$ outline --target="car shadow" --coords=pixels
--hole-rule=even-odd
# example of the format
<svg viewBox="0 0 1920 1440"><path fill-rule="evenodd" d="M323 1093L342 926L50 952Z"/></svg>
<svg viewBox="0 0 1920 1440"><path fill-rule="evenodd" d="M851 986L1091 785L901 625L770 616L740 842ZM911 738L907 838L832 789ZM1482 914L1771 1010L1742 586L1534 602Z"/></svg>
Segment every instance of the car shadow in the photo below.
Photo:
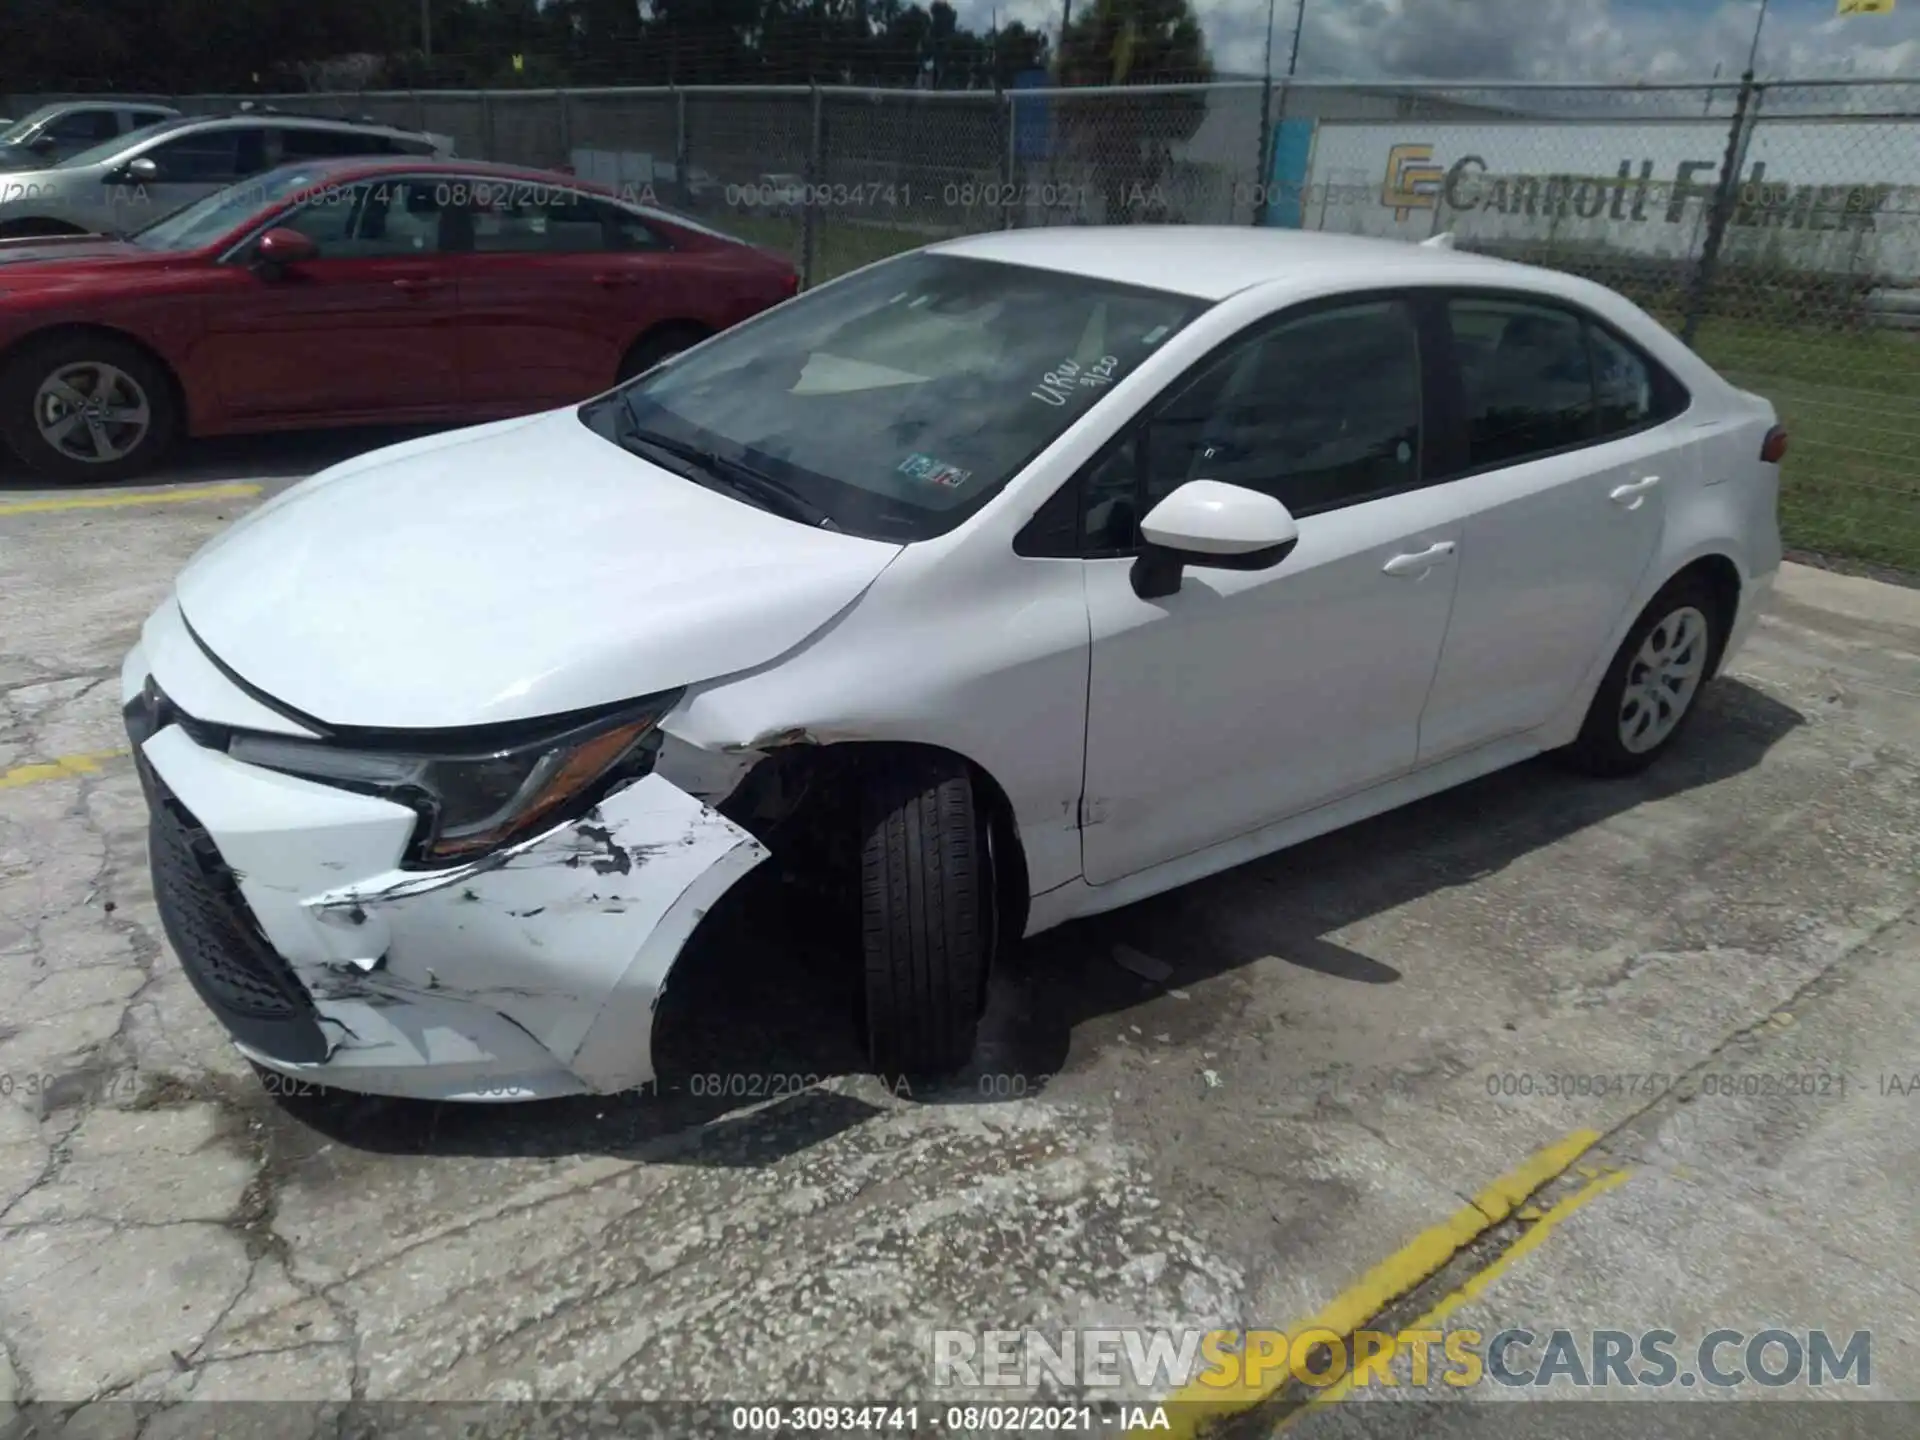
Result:
<svg viewBox="0 0 1920 1440"><path fill-rule="evenodd" d="M1133 906L1066 926L1014 948L998 966L973 1063L935 1086L894 1081L893 1093L931 1104L987 1103L1041 1094L1066 1063L1075 1032L1089 1022L1270 957L1356 985L1391 985L1402 979L1395 967L1326 939L1327 935L1440 890L1473 884L1535 851L1640 805L1715 784L1753 768L1805 717L1740 680L1722 680L1703 693L1700 712L1676 747L1643 776L1606 782L1577 776L1544 759L1527 763ZM381 1153L535 1156L594 1154L700 1166L758 1166L817 1144L879 1113L878 1104L817 1086L825 1078L863 1073L857 970L833 926L781 885L771 864L755 872L717 907L676 970L657 1017L657 1081L644 1092L499 1107L431 1104L356 1098L298 1103L297 1116L346 1146ZM1115 962L1115 947L1146 930L1189 938L1152 956L1153 979ZM1259 891L1258 922L1235 925L1235 897Z"/></svg>
<svg viewBox="0 0 1920 1440"><path fill-rule="evenodd" d="M155 471L111 484L65 486L29 469L0 444L0 493L22 490L58 494L68 489L88 493L161 489L171 486L230 482L299 479L371 450L432 434L449 426L368 426L216 437L184 441Z"/></svg>

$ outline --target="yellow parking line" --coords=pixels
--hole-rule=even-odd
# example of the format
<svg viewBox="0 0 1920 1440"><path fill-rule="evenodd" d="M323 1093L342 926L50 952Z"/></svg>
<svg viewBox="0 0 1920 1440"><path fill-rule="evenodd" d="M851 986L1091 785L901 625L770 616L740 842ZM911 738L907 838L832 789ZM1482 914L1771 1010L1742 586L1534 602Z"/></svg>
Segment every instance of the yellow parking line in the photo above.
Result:
<svg viewBox="0 0 1920 1440"><path fill-rule="evenodd" d="M61 756L50 762L19 766L0 773L0 790L18 788L37 783L98 773L103 763L126 757L131 752L120 749Z"/></svg>
<svg viewBox="0 0 1920 1440"><path fill-rule="evenodd" d="M1536 1191L1565 1172L1602 1137L1596 1131L1580 1130L1549 1146L1487 1187L1445 1222L1428 1229L1365 1274L1358 1282L1337 1296L1314 1318L1285 1332L1290 1336L1323 1329L1345 1337L1443 1268L1461 1250L1493 1226L1504 1221ZM1272 1384L1220 1386L1195 1381L1167 1398L1175 1434L1190 1436L1225 1417L1252 1409L1274 1396L1292 1377L1285 1369Z"/></svg>
<svg viewBox="0 0 1920 1440"><path fill-rule="evenodd" d="M255 483L239 482L229 484L159 491L123 492L100 495L62 497L0 503L0 516L93 509L107 509L142 505L253 498L262 493L263 486Z"/></svg>
<svg viewBox="0 0 1920 1440"><path fill-rule="evenodd" d="M1486 1268L1474 1274L1398 1334L1403 1337L1434 1330L1454 1312L1483 1293L1520 1258L1542 1244L1552 1231L1597 1196L1625 1182L1632 1172L1624 1169L1602 1174L1549 1208ZM1275 1433L1291 1426L1311 1410L1342 1399L1352 1388L1353 1379L1351 1370L1338 1381L1315 1393L1306 1404L1278 1426Z"/></svg>

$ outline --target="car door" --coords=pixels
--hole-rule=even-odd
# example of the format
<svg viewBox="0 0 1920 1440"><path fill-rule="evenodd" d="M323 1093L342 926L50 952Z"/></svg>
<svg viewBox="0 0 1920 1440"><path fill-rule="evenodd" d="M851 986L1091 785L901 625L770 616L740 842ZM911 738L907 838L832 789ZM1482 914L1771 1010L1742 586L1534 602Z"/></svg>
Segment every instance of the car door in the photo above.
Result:
<svg viewBox="0 0 1920 1440"><path fill-rule="evenodd" d="M1422 356L1430 326L1410 298L1351 298L1283 316L1209 362L1089 468L1084 533L1096 555L1085 564L1092 642L1082 846L1086 879L1102 884L1237 836L1404 772L1416 762L1419 720L1448 625L1460 528L1445 499L1423 484L1431 428L1423 395ZM1137 597L1130 579L1138 520L1161 497L1194 478L1224 481L1274 494L1296 515L1300 543L1284 562L1264 572L1189 567L1177 594L1149 601Z"/></svg>
<svg viewBox="0 0 1920 1440"><path fill-rule="evenodd" d="M1465 525L1455 612L1420 733L1423 763L1543 725L1564 707L1620 626L1660 542L1667 494L1690 479L1698 455L1661 424L1685 406L1674 381L1632 346L1580 312L1543 300L1496 294L1454 295L1445 303L1456 361L1444 371L1467 425L1457 476L1445 488L1459 492Z"/></svg>
<svg viewBox="0 0 1920 1440"><path fill-rule="evenodd" d="M114 228L124 232L134 232L195 200L267 168L265 131L257 125L231 125L193 130L145 147L129 161L150 160L154 168L150 175L135 175L126 167L109 178L109 194L114 213Z"/></svg>
<svg viewBox="0 0 1920 1440"><path fill-rule="evenodd" d="M458 413L461 397L454 287L442 271L439 181L382 177L330 187L272 225L304 233L318 248L318 257L270 275L248 265L244 248L224 267L225 289L209 303L200 369L212 380L224 408L232 417L390 420L433 419Z"/></svg>
<svg viewBox="0 0 1920 1440"><path fill-rule="evenodd" d="M581 400L613 384L627 346L654 324L674 317L674 251L663 237L630 212L563 184L475 176L453 184L470 222L470 241L450 261L462 313L466 392L474 404L488 408L537 408Z"/></svg>

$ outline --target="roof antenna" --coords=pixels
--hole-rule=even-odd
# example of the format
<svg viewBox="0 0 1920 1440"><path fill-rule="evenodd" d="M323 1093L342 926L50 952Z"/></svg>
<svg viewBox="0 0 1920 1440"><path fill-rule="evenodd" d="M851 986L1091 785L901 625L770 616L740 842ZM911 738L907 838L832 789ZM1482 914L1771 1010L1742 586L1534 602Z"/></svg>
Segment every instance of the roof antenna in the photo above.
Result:
<svg viewBox="0 0 1920 1440"><path fill-rule="evenodd" d="M1450 251L1455 249L1455 237L1452 230L1435 235L1419 243L1422 248L1430 248Z"/></svg>

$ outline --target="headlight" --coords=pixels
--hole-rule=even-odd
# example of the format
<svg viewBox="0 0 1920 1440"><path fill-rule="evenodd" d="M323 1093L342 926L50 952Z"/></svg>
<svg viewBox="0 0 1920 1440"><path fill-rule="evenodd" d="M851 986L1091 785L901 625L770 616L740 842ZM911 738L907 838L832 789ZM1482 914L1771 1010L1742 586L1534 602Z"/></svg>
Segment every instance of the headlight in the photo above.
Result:
<svg viewBox="0 0 1920 1440"><path fill-rule="evenodd" d="M648 773L659 744L657 722L679 698L677 691L567 729L496 745L363 749L252 734L234 734L227 751L236 760L412 805L422 816L407 863L419 867L463 861L530 834L561 816L569 806L604 791L608 784Z"/></svg>

